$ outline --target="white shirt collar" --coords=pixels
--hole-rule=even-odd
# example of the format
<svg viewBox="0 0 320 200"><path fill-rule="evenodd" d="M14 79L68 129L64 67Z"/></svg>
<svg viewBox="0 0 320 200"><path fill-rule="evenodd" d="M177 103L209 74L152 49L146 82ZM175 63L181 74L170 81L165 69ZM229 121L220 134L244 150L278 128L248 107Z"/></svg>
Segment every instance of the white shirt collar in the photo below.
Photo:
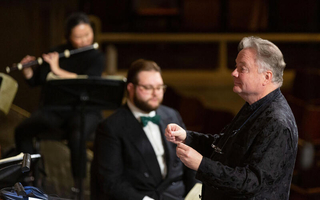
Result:
<svg viewBox="0 0 320 200"><path fill-rule="evenodd" d="M140 117L143 116L145 116L152 117L156 115L156 111L152 111L148 113L143 112L142 110L137 107L128 99L127 100L127 104L129 108L130 109L137 120L140 121Z"/></svg>

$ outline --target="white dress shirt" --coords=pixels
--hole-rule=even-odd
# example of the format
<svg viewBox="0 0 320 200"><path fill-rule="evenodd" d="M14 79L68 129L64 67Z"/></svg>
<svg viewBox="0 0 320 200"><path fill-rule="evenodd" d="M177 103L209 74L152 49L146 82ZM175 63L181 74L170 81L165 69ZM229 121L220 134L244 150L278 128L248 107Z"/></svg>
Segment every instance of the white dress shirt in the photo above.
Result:
<svg viewBox="0 0 320 200"><path fill-rule="evenodd" d="M149 121L147 125L143 127L144 131L150 142L152 146L157 157L158 162L161 170L162 178L165 178L167 173L167 169L165 159L165 154L163 145L161 135L160 129L158 125L153 123ZM132 112L136 119L140 122L141 122L140 117L143 116L152 117L156 115L156 111L150 111L152 112L146 114L138 108L132 103L128 100L127 99L127 103L129 108Z"/></svg>

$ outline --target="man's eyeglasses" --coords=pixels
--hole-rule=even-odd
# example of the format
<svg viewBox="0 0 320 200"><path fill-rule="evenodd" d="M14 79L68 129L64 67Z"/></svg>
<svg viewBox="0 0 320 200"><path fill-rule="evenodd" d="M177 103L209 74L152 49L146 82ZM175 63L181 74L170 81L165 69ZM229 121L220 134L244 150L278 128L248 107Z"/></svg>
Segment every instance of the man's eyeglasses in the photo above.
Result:
<svg viewBox="0 0 320 200"><path fill-rule="evenodd" d="M167 87L167 85L159 85L155 87L151 86L152 85L148 85L134 84L138 87L144 92L147 93L152 93L154 91L158 92L162 91L160 92L165 92L165 91Z"/></svg>

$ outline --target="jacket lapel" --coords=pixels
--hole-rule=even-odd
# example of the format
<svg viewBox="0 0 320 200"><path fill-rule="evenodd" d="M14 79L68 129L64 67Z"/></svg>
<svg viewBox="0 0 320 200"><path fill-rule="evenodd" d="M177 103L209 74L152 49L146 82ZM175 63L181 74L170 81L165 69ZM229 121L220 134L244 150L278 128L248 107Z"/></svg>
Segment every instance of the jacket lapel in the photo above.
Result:
<svg viewBox="0 0 320 200"><path fill-rule="evenodd" d="M172 117L161 110L161 105L157 111L157 114L161 116L160 125L159 124L161 135L161 136L165 152L166 161L167 171L167 177L169 177L171 172L171 167L173 163L175 158L176 158L176 154L172 152L175 152L175 145L167 141L164 135L165 135L165 130L168 124L172 122Z"/></svg>
<svg viewBox="0 0 320 200"><path fill-rule="evenodd" d="M126 105L126 109L128 110L128 115L126 116L126 120L125 120L127 128L127 132L126 134L139 153L141 154L141 157L144 161L150 172L155 178L158 183L162 180L162 177L160 169L156 155L151 144L138 120L136 119L128 107Z"/></svg>

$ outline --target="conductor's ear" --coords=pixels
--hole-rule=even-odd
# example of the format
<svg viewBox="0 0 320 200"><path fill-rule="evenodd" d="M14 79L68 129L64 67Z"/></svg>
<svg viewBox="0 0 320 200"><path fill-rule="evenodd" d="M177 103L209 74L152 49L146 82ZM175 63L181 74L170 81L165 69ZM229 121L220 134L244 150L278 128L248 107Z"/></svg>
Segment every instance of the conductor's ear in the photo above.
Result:
<svg viewBox="0 0 320 200"><path fill-rule="evenodd" d="M266 71L264 74L264 85L265 85L272 82L273 73L270 71Z"/></svg>

